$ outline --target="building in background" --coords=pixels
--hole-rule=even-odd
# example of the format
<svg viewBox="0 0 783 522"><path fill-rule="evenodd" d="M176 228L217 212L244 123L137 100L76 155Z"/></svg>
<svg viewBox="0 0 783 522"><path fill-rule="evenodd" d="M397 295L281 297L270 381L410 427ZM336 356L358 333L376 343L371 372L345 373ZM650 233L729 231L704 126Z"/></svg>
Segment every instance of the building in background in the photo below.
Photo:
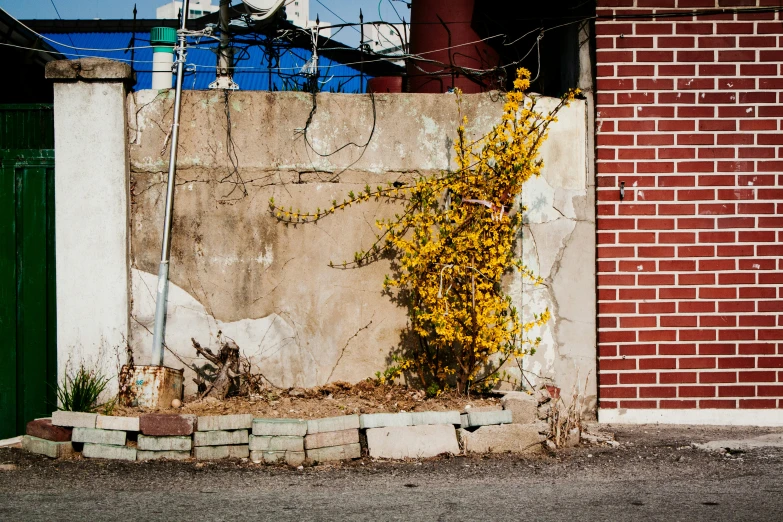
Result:
<svg viewBox="0 0 783 522"><path fill-rule="evenodd" d="M310 0L294 0L290 2L287 2L285 7L286 13L286 19L294 25L304 28L316 27L316 20L309 20L310 6ZM326 28L319 31L319 35L327 37L331 37L331 29ZM320 24L322 27L330 23L320 20Z"/></svg>
<svg viewBox="0 0 783 522"><path fill-rule="evenodd" d="M188 19L197 18L219 11L219 5L213 5L211 0L192 0L189 5L189 10ZM177 19L182 8L183 1L173 1L156 8L156 19Z"/></svg>
<svg viewBox="0 0 783 522"><path fill-rule="evenodd" d="M397 54L405 52L408 44L408 38L409 28L401 24L369 24L365 26L365 42L371 51L380 54Z"/></svg>

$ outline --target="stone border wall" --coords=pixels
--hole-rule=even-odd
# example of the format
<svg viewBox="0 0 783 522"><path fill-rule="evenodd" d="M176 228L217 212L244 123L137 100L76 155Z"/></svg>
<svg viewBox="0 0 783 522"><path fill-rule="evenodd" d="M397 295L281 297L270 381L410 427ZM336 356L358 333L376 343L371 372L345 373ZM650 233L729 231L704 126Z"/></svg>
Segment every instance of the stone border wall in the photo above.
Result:
<svg viewBox="0 0 783 522"><path fill-rule="evenodd" d="M249 459L255 463L283 463L293 466L357 459L363 457L394 460L428 458L446 454L505 452L534 453L541 450L547 423L536 422L535 398L525 396L506 401L502 410L378 413L303 420L274 418L255 418L250 414L199 416L188 414L143 414L137 417L119 417L77 412L55 411L51 417L30 422L22 442L23 450L53 458L70 457L80 453L83 458L141 461L162 459L177 460L214 460L230 458ZM532 422L514 424L514 419Z"/></svg>

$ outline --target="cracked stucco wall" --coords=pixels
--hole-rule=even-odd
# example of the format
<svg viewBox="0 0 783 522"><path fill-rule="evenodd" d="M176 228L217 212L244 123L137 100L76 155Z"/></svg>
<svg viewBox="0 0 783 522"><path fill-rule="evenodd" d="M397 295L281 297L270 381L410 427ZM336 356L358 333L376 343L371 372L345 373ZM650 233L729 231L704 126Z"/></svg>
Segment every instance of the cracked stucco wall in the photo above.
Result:
<svg viewBox="0 0 783 522"><path fill-rule="evenodd" d="M228 96L213 91L189 91L184 94L174 221L166 364L177 368L195 361L190 337L212 347L219 331L233 338L258 368L276 386L313 386L336 380L359 381L386 367L389 352L399 344L406 313L381 293L381 283L390 266L386 260L353 271L328 268L329 261L342 262L375 239L375 218L393 215L397 207L382 203L365 203L313 225L285 226L270 217L267 200L302 211L328 207L333 199L343 200L348 191L434 173L452 166L457 114L454 95L319 95L305 143L302 132L312 108L311 96L301 93L238 92ZM578 102L562 112L544 149L545 173L527 187L523 197L529 209L519 247L521 256L548 281L534 290L515 279L509 281L509 290L527 315L549 306L556 316L540 333L544 341L538 353L524 361L526 374L534 383L550 378L566 391L589 375L587 395L595 396L595 351L594 216L593 187L586 170L584 103ZM131 182L131 277L132 309L130 341L136 362L148 362L154 306L154 287L158 264L173 97L170 92L140 91L128 97ZM494 94L464 96L463 109L469 119L468 132L478 137L487 131L501 114L503 99Z"/></svg>

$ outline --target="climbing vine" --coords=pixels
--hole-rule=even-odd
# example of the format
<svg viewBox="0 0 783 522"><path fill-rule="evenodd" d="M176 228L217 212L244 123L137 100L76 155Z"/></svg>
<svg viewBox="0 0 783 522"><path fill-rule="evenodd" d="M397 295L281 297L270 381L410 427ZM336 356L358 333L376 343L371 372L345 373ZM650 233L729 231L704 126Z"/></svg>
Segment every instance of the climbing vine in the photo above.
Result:
<svg viewBox="0 0 783 522"><path fill-rule="evenodd" d="M494 386L501 377L499 369L511 358L520 358L534 351L541 340L530 336L534 328L547 322L551 316L548 308L524 323L510 297L503 291L502 277L512 271L517 271L537 285L543 281L514 256L514 245L521 225L524 209L517 202L525 182L540 174L543 164L539 151L559 111L573 100L580 90L570 90L552 110L539 109L539 96L525 94L531 77L527 70L519 68L513 90L507 93L502 118L487 135L473 142L466 133L467 117L463 115L461 94L457 91L457 104L460 118L455 145L457 168L439 175L420 178L409 184L391 184L373 189L368 186L358 194L351 192L342 202L332 201L331 207L308 213L282 208L270 199L270 210L277 219L286 223L315 222L353 205L371 200L392 200L402 204L402 211L392 218L376 220L379 231L375 242L366 249L355 253L354 260L330 265L343 268L360 266L390 252L395 258L396 273L385 278L384 287L403 299L408 307L410 326L418 341L395 356L394 371L383 374L384 379L393 378L403 372L413 372L432 395L454 384L460 392Z"/></svg>

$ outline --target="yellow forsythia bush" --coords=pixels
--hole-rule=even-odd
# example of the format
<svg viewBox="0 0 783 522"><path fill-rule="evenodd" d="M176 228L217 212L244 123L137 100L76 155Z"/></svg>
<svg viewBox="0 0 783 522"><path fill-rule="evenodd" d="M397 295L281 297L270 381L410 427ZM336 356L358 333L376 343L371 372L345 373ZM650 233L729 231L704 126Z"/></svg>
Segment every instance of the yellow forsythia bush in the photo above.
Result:
<svg viewBox="0 0 783 522"><path fill-rule="evenodd" d="M524 323L502 286L502 276L515 269L536 283L542 282L514 255L513 246L521 226L523 208L519 208L518 198L526 181L540 174L543 164L538 153L558 112L579 94L578 90L568 91L552 111L538 110L538 97L526 95L530 74L526 69L518 69L513 91L507 93L502 118L487 135L473 142L466 134L467 117L462 115L460 92L457 96L460 119L455 145L457 169L437 176L419 179L409 185L380 187L353 194L341 203L334 201L331 208L313 213L287 211L270 202L271 211L281 221L299 223L316 221L358 202L383 199L401 200L405 210L393 218L376 221L381 233L377 242L366 251L357 252L351 265L360 265L378 258L382 253L392 251L397 261L397 273L384 281L386 289L399 291L407 302L411 328L420 341L395 358L395 370L412 372L433 395L451 386L464 393L472 387L492 387L500 378L499 369L508 359L521 357L535 349L540 340L526 335L536 326L540 326L551 317L548 309L534 316L532 321Z"/></svg>

